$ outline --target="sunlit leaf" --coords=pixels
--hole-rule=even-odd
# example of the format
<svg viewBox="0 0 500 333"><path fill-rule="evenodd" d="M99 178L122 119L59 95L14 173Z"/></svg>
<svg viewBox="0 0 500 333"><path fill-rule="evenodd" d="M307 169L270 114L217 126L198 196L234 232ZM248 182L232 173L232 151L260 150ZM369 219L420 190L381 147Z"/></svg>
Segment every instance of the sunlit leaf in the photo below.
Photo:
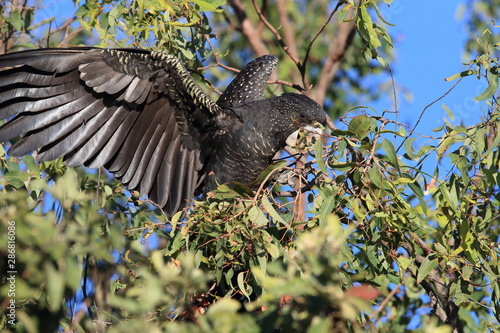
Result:
<svg viewBox="0 0 500 333"><path fill-rule="evenodd" d="M237 279L239 289L248 300L250 300L250 296L247 289L248 285L245 282L245 272L242 272L238 274Z"/></svg>
<svg viewBox="0 0 500 333"><path fill-rule="evenodd" d="M357 138L362 139L367 136L367 135L371 129L372 131L373 124L372 119L364 115L359 115L361 116L354 117L350 122L348 127L348 131L355 133Z"/></svg>
<svg viewBox="0 0 500 333"><path fill-rule="evenodd" d="M473 70L467 70L453 75L445 79L445 81L451 81L461 77L471 76L472 75L477 75L478 73L477 71Z"/></svg>
<svg viewBox="0 0 500 333"><path fill-rule="evenodd" d="M324 174L328 174L328 169L327 171L326 166L323 160L323 144L322 140L316 140L316 142L314 144L314 151L316 158L316 164L317 162L319 168L323 173Z"/></svg>
<svg viewBox="0 0 500 333"><path fill-rule="evenodd" d="M409 159L414 160L419 157L418 156L418 155L414 153L413 146L412 148L413 142L417 139L415 136L414 138L410 138L406 139L404 143L404 147L406 154L406 155Z"/></svg>
<svg viewBox="0 0 500 333"><path fill-rule="evenodd" d="M10 185L18 189L22 188L25 184L24 182L28 181L29 177L29 174L25 172L21 171L10 171L8 172L7 172L3 175L3 179L4 185Z"/></svg>
<svg viewBox="0 0 500 333"><path fill-rule="evenodd" d="M487 70L487 75L486 75L488 82L488 87L479 95L474 98L474 100L478 101L482 101L488 99L494 95L498 91L499 83L499 78L498 67L495 66Z"/></svg>
<svg viewBox="0 0 500 333"><path fill-rule="evenodd" d="M280 216L267 197L267 196L264 195L261 200L262 204L263 207L266 212L270 214L270 215L276 223L278 223L282 224L291 230L291 226Z"/></svg>
<svg viewBox="0 0 500 333"><path fill-rule="evenodd" d="M399 161L397 156L396 151L392 142L387 139L383 139L382 142L382 146L387 157L389 162L397 169L399 169Z"/></svg>
<svg viewBox="0 0 500 333"><path fill-rule="evenodd" d="M436 266L438 263L438 259L434 258L433 257L429 255L423 260L418 269L417 279L417 283L419 283L423 281L432 270L436 268Z"/></svg>

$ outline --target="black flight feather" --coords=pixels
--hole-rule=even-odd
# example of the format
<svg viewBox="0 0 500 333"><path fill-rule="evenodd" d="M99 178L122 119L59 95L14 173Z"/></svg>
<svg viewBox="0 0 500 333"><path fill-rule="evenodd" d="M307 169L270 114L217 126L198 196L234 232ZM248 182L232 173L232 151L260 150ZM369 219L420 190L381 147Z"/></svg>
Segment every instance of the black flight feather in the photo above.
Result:
<svg viewBox="0 0 500 333"><path fill-rule="evenodd" d="M41 160L50 160L62 157L68 166L84 165L93 168L105 167L127 186L144 194L171 214L187 206L195 194L205 194L219 184L234 181L249 184L270 164L275 153L284 147L286 138L298 128L318 122L325 124L325 114L321 107L306 96L290 93L264 100L265 83L278 62L275 56L263 56L249 63L235 78L216 102L212 101L196 83L177 58L167 54L137 49L103 49L84 47L80 48L31 50L0 55L0 118L9 120L0 129L0 143L23 135L9 150L10 155L19 157L37 149Z"/></svg>

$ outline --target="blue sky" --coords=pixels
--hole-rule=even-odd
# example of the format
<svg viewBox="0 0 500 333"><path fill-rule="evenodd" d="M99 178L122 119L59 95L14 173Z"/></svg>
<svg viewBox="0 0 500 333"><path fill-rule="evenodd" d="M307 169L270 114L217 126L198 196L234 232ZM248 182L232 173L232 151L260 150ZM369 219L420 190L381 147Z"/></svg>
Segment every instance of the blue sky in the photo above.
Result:
<svg viewBox="0 0 500 333"><path fill-rule="evenodd" d="M449 90L456 81L447 82L444 79L465 69L464 62L469 61L463 58L464 44L468 36L464 21L457 20L457 7L460 2L444 1L395 0L390 8L382 11L387 21L396 27L389 27L395 42L395 61L391 64L397 84L408 90L412 95L412 101L406 102L401 97L398 104L400 112L399 118L401 122L413 125L424 108ZM482 116L480 106L472 99L483 91L486 87L485 82L476 80L475 77L467 77L447 96L427 109L422 121L416 131L422 134L432 134L431 130L443 124L443 118L447 116L442 104L447 105L455 117L454 124L463 123L468 126L475 124ZM383 108L390 102L386 100L376 104Z"/></svg>

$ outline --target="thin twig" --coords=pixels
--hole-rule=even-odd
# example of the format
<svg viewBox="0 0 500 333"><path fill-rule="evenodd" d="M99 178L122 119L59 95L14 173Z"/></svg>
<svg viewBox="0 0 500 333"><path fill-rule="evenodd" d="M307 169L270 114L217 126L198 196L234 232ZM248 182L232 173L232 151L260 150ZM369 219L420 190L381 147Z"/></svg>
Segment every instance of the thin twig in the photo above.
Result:
<svg viewBox="0 0 500 333"><path fill-rule="evenodd" d="M256 0L252 0L255 9L258 16L261 21L273 34L282 48L289 56L299 68L299 69L303 67L300 61L296 56L290 49L289 47L281 36L277 29L274 28L268 21L263 14L256 2Z"/></svg>
<svg viewBox="0 0 500 333"><path fill-rule="evenodd" d="M402 286L402 284L398 284L395 288L391 290L391 291L380 304L374 312L370 317L370 319L374 320L377 315L383 310L391 298L399 291Z"/></svg>
<svg viewBox="0 0 500 333"><path fill-rule="evenodd" d="M247 39L249 43L250 47L257 55L261 55L268 54L267 48L263 41L262 36L262 27L255 27L251 22L246 13L242 3L240 0L229 0L228 2L234 10L237 17L240 23L241 28L240 30Z"/></svg>
<svg viewBox="0 0 500 333"><path fill-rule="evenodd" d="M333 16L343 3L342 1L339 1L336 6L332 11L325 22L320 28L313 38L310 41L307 49L306 50L306 55L305 53L303 64L304 62L304 72L309 56L310 52L312 48L313 44L319 36L324 30L331 20Z"/></svg>
<svg viewBox="0 0 500 333"><path fill-rule="evenodd" d="M255 9L258 16L261 21L273 34L284 51L292 60L295 63L301 74L304 73L304 66L290 47L289 47L281 36L277 29L274 28L267 20L257 4L256 0L252 0ZM306 91L310 91L310 85L306 75L302 75L303 79L303 83Z"/></svg>
<svg viewBox="0 0 500 333"><path fill-rule="evenodd" d="M279 29L283 32L284 36L284 40L285 40L290 49L291 53L295 54L299 54L295 36L296 31L294 25L290 23L290 20L287 11L287 6L288 0L277 0L277 8L279 19L280 25L281 25ZM298 73L294 71L291 73L293 81L298 82L303 81L302 77L306 71L304 69L304 73Z"/></svg>
<svg viewBox="0 0 500 333"><path fill-rule="evenodd" d="M420 114L419 118L414 126L409 132L405 138L404 138L399 146L396 150L396 152L398 152L408 138L413 134L423 117L423 116L429 107L430 107L445 97L460 83L463 78L462 76L452 87L441 96L437 99L433 101L424 108Z"/></svg>

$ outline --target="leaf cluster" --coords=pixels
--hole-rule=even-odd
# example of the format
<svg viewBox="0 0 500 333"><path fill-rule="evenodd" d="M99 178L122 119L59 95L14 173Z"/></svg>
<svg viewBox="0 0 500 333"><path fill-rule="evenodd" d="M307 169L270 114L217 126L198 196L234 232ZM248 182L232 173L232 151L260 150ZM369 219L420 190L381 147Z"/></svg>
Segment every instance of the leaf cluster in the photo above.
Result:
<svg viewBox="0 0 500 333"><path fill-rule="evenodd" d="M160 51L177 56L187 64L192 63L197 59L198 52L205 49L206 38L210 38L211 31L206 14L213 12L222 12L218 7L223 5L226 1L203 1L199 0L191 1L180 0L174 1L153 0L149 1L127 1L123 0L101 1L93 1L87 1L79 7L75 14L82 26L88 31L96 31L100 38L100 47L114 46L129 47L143 47ZM202 52L204 57L208 56Z"/></svg>

